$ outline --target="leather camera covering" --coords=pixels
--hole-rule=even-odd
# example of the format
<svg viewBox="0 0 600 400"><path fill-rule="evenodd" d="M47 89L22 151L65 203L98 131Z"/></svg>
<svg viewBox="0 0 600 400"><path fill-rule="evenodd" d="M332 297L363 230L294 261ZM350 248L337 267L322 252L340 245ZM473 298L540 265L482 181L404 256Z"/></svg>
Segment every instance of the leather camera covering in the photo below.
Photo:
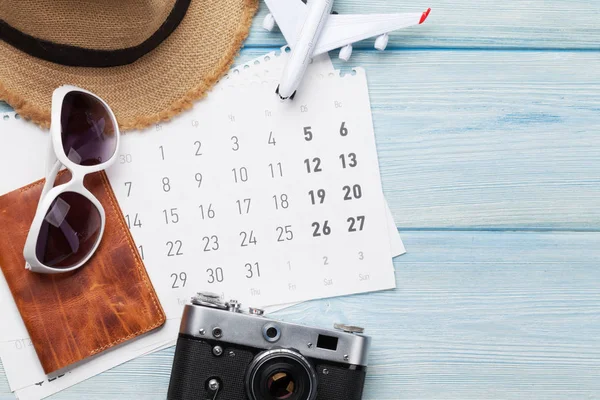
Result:
<svg viewBox="0 0 600 400"><path fill-rule="evenodd" d="M26 270L23 249L30 225L34 217L44 182L39 181L0 197L0 265L44 370L48 374L97 354L157 328L165 323L166 317L135 245L105 173L100 172L86 176L85 185L103 206L106 214L106 224L101 243L93 257L82 267L75 271L59 274L39 274ZM59 174L56 184L67 182L71 178L68 172Z"/></svg>

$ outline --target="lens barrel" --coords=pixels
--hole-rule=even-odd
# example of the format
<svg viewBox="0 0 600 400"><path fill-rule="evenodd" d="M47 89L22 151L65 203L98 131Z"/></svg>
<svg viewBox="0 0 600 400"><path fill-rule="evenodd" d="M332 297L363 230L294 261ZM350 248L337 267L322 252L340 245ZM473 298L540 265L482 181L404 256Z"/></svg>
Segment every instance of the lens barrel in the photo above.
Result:
<svg viewBox="0 0 600 400"><path fill-rule="evenodd" d="M246 390L250 400L315 400L317 393L317 376L314 369L307 359L295 350L287 349L273 349L258 354L249 366L246 375Z"/></svg>

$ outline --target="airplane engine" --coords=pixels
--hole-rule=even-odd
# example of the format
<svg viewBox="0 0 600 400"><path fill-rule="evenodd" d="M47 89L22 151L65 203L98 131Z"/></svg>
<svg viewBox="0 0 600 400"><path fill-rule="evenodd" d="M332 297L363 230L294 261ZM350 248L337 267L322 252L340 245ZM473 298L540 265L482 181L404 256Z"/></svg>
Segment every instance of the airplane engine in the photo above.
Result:
<svg viewBox="0 0 600 400"><path fill-rule="evenodd" d="M339 55L339 59L348 62L351 57L353 50L353 46L350 44L347 45L340 49Z"/></svg>
<svg viewBox="0 0 600 400"><path fill-rule="evenodd" d="M380 51L384 51L387 47L389 40L389 34L385 34L381 35L376 39L374 47L378 50Z"/></svg>
<svg viewBox="0 0 600 400"><path fill-rule="evenodd" d="M263 28L268 31L271 32L275 27L276 22L275 19L271 13L268 13L264 19L263 24Z"/></svg>

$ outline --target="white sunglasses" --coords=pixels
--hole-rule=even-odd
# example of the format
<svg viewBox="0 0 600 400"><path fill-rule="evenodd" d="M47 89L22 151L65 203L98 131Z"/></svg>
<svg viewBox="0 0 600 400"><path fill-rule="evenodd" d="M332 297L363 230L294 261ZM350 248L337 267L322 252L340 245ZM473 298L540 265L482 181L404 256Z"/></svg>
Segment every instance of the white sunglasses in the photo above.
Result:
<svg viewBox="0 0 600 400"><path fill-rule="evenodd" d="M120 142L120 133L116 119L110 107L101 99L88 91L72 86L61 86L54 91L52 101L49 154L46 169L46 179L34 219L28 234L24 249L26 268L34 272L51 274L72 271L84 265L91 257L99 246L105 228L105 212L99 201L84 185L84 176L106 169L117 160ZM64 165L71 173L72 177L69 182L54 187L57 174Z"/></svg>

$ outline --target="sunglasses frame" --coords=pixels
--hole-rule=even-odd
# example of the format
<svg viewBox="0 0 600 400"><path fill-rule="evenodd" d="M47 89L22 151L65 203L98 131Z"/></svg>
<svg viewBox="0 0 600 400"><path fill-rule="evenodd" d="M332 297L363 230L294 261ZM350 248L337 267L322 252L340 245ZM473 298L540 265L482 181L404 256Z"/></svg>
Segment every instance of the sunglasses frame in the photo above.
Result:
<svg viewBox="0 0 600 400"><path fill-rule="evenodd" d="M106 219L104 209L100 202L84 185L84 179L86 175L107 169L117 160L120 146L120 133L115 116L109 105L96 95L86 90L74 86L67 85L57 88L53 93L52 100L50 133L51 139L46 166L46 179L37 209L27 237L23 253L26 261L26 269L38 273L53 274L69 272L78 269L88 261L96 251L103 237ZM51 205L58 196L66 192L73 192L81 195L88 199L98 210L101 218L101 226L98 238L93 248L78 264L68 268L58 268L48 267L38 260L36 252L37 242L42 224ZM71 92L82 92L95 98L103 104L112 121L117 139L114 153L109 160L97 165L89 166L78 165L69 159L63 150L62 139L62 129L61 118L64 98ZM60 185L54 186L57 175L63 166L70 171L72 176L70 181Z"/></svg>

